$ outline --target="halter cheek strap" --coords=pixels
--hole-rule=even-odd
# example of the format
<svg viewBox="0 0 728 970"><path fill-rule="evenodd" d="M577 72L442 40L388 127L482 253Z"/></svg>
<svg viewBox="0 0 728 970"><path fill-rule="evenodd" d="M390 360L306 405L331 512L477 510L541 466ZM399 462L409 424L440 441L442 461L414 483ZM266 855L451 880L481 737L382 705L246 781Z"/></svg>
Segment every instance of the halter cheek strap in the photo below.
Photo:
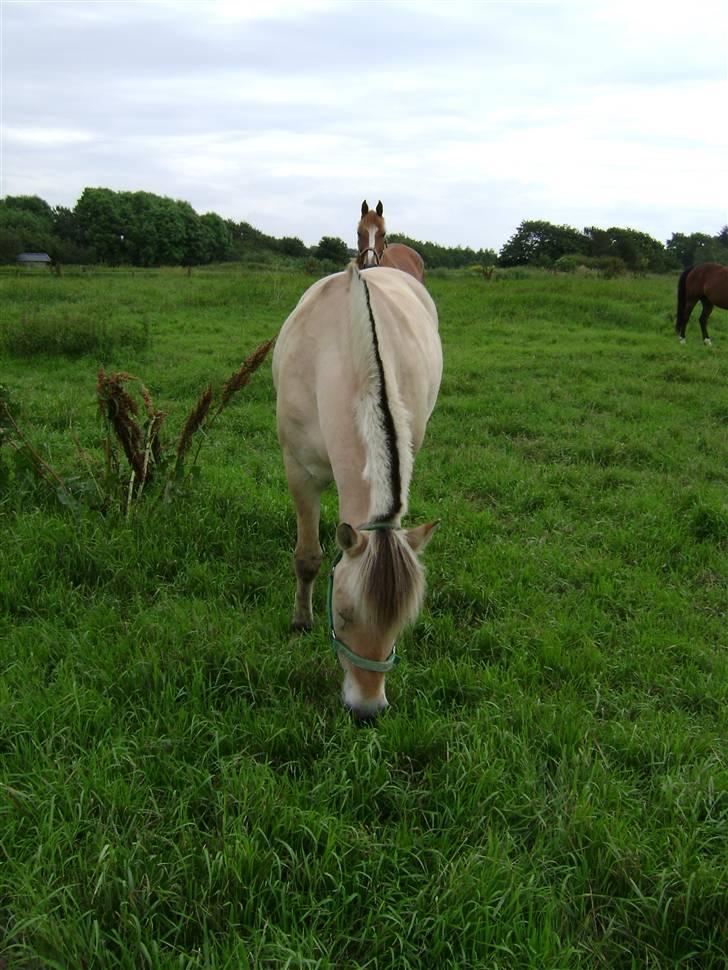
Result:
<svg viewBox="0 0 728 970"><path fill-rule="evenodd" d="M327 607L328 623L331 642L335 651L346 659L353 665L361 669L381 673L387 673L399 664L401 658L395 654L396 646L393 646L391 653L384 661L374 661L356 654L345 644L337 638L334 625L333 606L333 586L335 569L343 556L343 552L339 551L334 559L329 575L327 594ZM359 527L359 531L383 531L398 528L391 523L373 521Z"/></svg>

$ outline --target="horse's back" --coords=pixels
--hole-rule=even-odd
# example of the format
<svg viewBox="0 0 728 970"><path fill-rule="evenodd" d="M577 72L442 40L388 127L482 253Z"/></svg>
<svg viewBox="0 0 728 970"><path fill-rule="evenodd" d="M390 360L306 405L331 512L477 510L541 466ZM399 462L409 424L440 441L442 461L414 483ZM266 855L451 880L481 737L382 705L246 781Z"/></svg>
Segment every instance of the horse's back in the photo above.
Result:
<svg viewBox="0 0 728 970"><path fill-rule="evenodd" d="M424 262L420 254L410 247L399 243L391 243L383 252L380 262L380 267L397 269L410 275L420 282L424 284Z"/></svg>
<svg viewBox="0 0 728 970"><path fill-rule="evenodd" d="M426 421L435 403L442 372L442 357L435 304L426 289L412 277L398 270L381 267L363 271L358 279L356 270L336 274L319 281L307 290L282 327L273 356L273 376L278 398L279 434L288 429L308 427L310 435L315 438L321 433L321 410L342 418L352 413L352 401L361 382L361 356L356 352L352 324L351 286L365 285L369 309L384 366L395 383L406 407ZM416 439L424 432L423 420L418 420Z"/></svg>
<svg viewBox="0 0 728 970"><path fill-rule="evenodd" d="M705 296L710 302L722 308L728 308L728 267L714 262L706 262L695 265L684 272L686 295L687 299L695 299Z"/></svg>
<svg viewBox="0 0 728 970"><path fill-rule="evenodd" d="M347 322L350 310L349 306L350 274L346 271L323 278L312 285L303 295L281 329L273 356L274 381L278 373L287 348L291 345L312 340L348 344ZM419 326L437 333L438 323L436 307L428 291L414 277L393 268L379 267L361 272L383 326L392 318L399 322L402 329L400 336L405 341L408 333L416 333ZM310 344L307 351L312 352L315 348Z"/></svg>
<svg viewBox="0 0 728 970"><path fill-rule="evenodd" d="M413 437L417 449L424 433L425 426L435 404L442 375L442 352L438 328L438 317L435 304L425 287L413 277L399 270L381 267L362 272L362 278L367 285L372 313L379 349L387 371L406 407L413 417Z"/></svg>

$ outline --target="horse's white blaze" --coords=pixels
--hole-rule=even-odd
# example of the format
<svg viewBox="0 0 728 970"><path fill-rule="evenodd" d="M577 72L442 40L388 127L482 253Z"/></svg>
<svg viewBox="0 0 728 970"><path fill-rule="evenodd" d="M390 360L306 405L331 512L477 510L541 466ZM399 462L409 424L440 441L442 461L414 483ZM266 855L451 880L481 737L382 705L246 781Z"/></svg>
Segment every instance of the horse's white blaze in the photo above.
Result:
<svg viewBox="0 0 728 970"><path fill-rule="evenodd" d="M365 256L365 265L370 266L378 264L375 254L372 250L376 251L376 243L377 225L371 225L368 230L369 239L368 240L368 250Z"/></svg>

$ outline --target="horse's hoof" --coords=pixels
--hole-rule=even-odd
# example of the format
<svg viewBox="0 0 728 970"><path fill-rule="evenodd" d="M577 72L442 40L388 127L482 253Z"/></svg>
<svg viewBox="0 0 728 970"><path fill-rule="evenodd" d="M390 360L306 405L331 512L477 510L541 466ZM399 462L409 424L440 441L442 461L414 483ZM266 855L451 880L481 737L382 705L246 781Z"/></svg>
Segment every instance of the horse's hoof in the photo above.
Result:
<svg viewBox="0 0 728 970"><path fill-rule="evenodd" d="M712 346L712 340L709 338L705 338L704 340L704 344L707 346Z"/></svg>
<svg viewBox="0 0 728 970"><path fill-rule="evenodd" d="M681 345L684 345L686 342L685 338L681 338L683 337L679 338L679 341Z"/></svg>
<svg viewBox="0 0 728 970"><path fill-rule="evenodd" d="M313 624L311 622L303 620L296 620L294 619L292 623L292 628L294 632L299 633L306 633L311 632L313 628Z"/></svg>

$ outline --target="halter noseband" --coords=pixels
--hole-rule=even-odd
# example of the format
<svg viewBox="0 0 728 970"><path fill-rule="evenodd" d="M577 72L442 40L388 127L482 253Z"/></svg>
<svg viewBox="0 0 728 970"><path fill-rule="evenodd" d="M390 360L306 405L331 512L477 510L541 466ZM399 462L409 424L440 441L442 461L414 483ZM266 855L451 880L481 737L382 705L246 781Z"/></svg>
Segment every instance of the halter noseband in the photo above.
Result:
<svg viewBox="0 0 728 970"><path fill-rule="evenodd" d="M372 247L368 247L362 250L359 250L358 255L362 263L363 261L363 257L368 253L372 252L376 261L375 266L379 267L380 261L380 257L376 250ZM361 266L362 269L372 267L367 267Z"/></svg>
<svg viewBox="0 0 728 970"><path fill-rule="evenodd" d="M336 636L333 613L333 585L335 568L342 559L343 553L340 549L335 558L329 574L327 594L327 612L330 637L334 651L341 655L353 665L361 669L381 673L386 673L390 671L399 663L401 658L395 654L396 644L392 649L388 657L383 661L374 661L356 654ZM358 527L360 531L385 531L398 528L391 523L373 521Z"/></svg>
<svg viewBox="0 0 728 970"><path fill-rule="evenodd" d="M363 261L363 257L369 252L373 253L376 261L375 266L379 267L380 263L381 257L374 247L368 247L358 251L358 261ZM388 242L385 234L383 239L382 248L382 254L388 246ZM362 269L373 267L366 267L362 266Z"/></svg>

